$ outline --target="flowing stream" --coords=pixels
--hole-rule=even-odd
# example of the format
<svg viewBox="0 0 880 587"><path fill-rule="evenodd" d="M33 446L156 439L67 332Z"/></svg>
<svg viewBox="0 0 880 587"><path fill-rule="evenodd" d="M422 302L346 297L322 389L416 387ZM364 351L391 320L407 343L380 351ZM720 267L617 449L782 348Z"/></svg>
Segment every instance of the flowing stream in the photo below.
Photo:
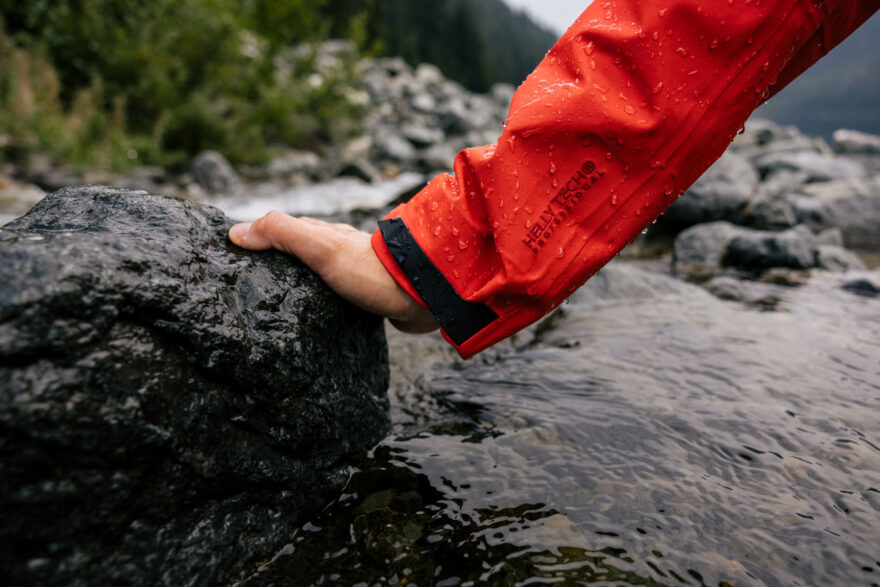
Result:
<svg viewBox="0 0 880 587"><path fill-rule="evenodd" d="M526 585L535 584L878 585L880 576L880 301L841 289L841 275L819 273L800 289L749 282L761 304L719 301L700 288L631 263L615 261L548 320L468 362L461 361L435 337L411 337L390 332L394 432L374 450L353 475L344 494L301 528L284 550L244 583L248 585Z"/></svg>

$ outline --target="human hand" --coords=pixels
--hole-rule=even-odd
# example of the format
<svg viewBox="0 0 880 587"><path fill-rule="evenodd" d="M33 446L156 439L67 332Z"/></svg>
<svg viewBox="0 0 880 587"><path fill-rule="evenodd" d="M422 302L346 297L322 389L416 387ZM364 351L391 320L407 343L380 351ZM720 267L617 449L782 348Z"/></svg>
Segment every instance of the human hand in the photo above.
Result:
<svg viewBox="0 0 880 587"><path fill-rule="evenodd" d="M374 253L370 241L370 235L345 224L333 224L310 218L295 218L281 212L273 211L251 223L235 224L229 231L229 238L235 245L251 250L265 250L273 248L297 257L318 274L331 288L348 301L369 312L389 318L392 324L401 331L412 333L427 333L439 327L433 315L419 304L395 282Z"/></svg>

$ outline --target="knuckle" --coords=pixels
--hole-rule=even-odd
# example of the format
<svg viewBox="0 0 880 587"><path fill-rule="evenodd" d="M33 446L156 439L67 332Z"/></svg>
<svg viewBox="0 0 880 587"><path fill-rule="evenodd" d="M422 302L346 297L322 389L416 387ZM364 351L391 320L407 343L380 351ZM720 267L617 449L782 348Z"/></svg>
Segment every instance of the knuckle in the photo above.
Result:
<svg viewBox="0 0 880 587"><path fill-rule="evenodd" d="M273 234L279 231L286 219L286 215L280 211L274 210L268 213L259 220L261 230L266 233Z"/></svg>

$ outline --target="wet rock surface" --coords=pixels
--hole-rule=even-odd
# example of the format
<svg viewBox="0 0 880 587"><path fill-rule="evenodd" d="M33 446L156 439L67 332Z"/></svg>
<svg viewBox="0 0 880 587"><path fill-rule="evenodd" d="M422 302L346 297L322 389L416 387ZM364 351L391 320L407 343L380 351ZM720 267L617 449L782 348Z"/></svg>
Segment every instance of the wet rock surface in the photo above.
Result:
<svg viewBox="0 0 880 587"><path fill-rule="evenodd" d="M680 230L696 224L722 220L734 222L738 221L742 211L748 204L759 182L759 177L757 171L746 158L734 152L728 151L705 172L687 191L684 196L676 201L667 211L661 219L664 224Z"/></svg>
<svg viewBox="0 0 880 587"><path fill-rule="evenodd" d="M224 234L231 222L217 209L137 192L85 187L62 190L44 199L29 214L0 229L0 510L0 574L13 584L212 584L231 580L284 545L296 525L342 487L354 462L389 431L387 352L380 321L342 302L311 272L281 253L249 253L229 245Z"/></svg>
<svg viewBox="0 0 880 587"><path fill-rule="evenodd" d="M749 122L744 133L736 139L726 154L671 207L654 230L676 232L672 264L675 273L690 280L704 282L723 275L738 277L775 279L788 271L821 270L840 272L865 270L866 264L860 256L870 260L880 251L880 194L880 152L874 148L880 138L852 131L840 131L835 136L835 152L823 140L806 137L793 127L781 127L769 121L755 120ZM727 297L732 288L729 283L723 281L713 287Z"/></svg>

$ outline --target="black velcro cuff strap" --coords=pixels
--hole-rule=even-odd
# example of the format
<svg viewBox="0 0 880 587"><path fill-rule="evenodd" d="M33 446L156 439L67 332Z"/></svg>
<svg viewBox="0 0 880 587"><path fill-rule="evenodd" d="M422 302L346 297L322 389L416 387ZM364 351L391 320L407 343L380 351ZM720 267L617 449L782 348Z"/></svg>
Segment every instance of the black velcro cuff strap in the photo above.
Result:
<svg viewBox="0 0 880 587"><path fill-rule="evenodd" d="M379 221L379 228L384 241L395 261L432 312L445 332L456 345L462 344L497 319L498 315L490 308L482 304L463 299L439 270L421 249L403 220L398 218Z"/></svg>

